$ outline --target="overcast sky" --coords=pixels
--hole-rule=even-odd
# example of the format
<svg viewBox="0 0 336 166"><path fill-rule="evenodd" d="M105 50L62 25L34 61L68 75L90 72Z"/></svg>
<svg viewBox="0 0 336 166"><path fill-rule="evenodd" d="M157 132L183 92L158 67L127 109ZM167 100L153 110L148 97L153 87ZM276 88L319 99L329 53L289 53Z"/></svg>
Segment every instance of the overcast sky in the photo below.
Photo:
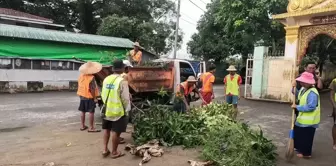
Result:
<svg viewBox="0 0 336 166"><path fill-rule="evenodd" d="M197 32L196 28L197 22L206 9L206 4L211 2L211 0L181 0L181 10L180 27L182 30L184 34L183 39L183 44L182 49L178 50L177 57L185 59L185 58L189 58L189 56L187 52L187 45L186 45L190 40L192 35ZM189 1L195 2L196 6ZM172 57L174 53L171 53L170 57ZM202 10L197 7L198 6L203 9L204 10ZM176 4L177 4L177 0L176 0Z"/></svg>

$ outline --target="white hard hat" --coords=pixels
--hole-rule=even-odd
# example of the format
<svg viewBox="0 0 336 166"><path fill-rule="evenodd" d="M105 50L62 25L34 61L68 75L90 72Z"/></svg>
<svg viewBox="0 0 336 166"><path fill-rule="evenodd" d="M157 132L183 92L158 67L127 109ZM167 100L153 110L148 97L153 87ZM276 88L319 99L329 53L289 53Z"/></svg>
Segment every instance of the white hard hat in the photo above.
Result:
<svg viewBox="0 0 336 166"><path fill-rule="evenodd" d="M129 60L123 60L123 64L127 67L133 67Z"/></svg>

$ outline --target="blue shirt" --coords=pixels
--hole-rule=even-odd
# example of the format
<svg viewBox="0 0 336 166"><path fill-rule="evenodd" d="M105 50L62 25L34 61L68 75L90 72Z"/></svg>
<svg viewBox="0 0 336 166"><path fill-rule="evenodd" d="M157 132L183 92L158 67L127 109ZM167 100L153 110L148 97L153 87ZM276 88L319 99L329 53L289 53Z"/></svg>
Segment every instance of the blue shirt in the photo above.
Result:
<svg viewBox="0 0 336 166"><path fill-rule="evenodd" d="M310 91L307 97L307 100L306 105L297 105L297 110L300 112L311 112L315 110L318 105L318 94L314 93L316 92ZM297 122L295 122L295 126L296 125L300 127L311 127L318 128L319 125L318 124L314 125L303 125ZM305 89L301 95L302 96L306 91ZM298 93L296 93L296 96L298 96Z"/></svg>

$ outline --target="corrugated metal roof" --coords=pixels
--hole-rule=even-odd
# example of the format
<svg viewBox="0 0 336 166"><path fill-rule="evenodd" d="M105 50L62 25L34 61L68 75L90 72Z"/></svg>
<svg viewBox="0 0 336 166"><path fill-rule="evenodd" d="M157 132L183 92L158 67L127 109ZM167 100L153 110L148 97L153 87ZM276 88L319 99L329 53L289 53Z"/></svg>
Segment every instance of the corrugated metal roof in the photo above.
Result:
<svg viewBox="0 0 336 166"><path fill-rule="evenodd" d="M18 26L14 25L0 24L0 36L18 38L31 39L48 41L63 42L69 43L84 44L102 46L112 47L127 48L133 48L133 42L128 39L122 38L94 35L77 33L60 31L44 29L28 27Z"/></svg>

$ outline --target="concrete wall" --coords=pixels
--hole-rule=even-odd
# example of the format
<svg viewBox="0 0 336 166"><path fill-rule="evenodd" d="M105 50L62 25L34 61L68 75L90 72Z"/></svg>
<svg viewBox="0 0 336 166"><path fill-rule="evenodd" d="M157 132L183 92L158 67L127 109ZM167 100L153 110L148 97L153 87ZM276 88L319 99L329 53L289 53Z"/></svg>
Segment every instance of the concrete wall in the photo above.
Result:
<svg viewBox="0 0 336 166"><path fill-rule="evenodd" d="M292 97L291 92L291 81L294 73L292 72L293 66L291 62L293 62L291 60L287 60L283 57L271 58L273 57L269 57L265 60L267 60L269 65L267 71L268 69L268 78L267 82L266 91L263 96L263 98L268 99L283 101L290 101Z"/></svg>
<svg viewBox="0 0 336 166"><path fill-rule="evenodd" d="M263 99L274 100L278 101L287 102L292 100L291 87L291 83L294 77L294 64L292 59L285 56L275 57L269 57L265 56L268 51L267 47L260 46L255 48L253 58L252 81L252 85L250 98L255 99Z"/></svg>
<svg viewBox="0 0 336 166"><path fill-rule="evenodd" d="M29 91L28 82L38 83L37 82L43 83L43 87L39 87L39 91L44 90L66 90L73 89L71 84L76 84L79 75L79 71L68 71L46 70L28 70L12 69L6 70L8 69L0 69L0 82L3 82L3 87L1 91L4 92L20 92Z"/></svg>

